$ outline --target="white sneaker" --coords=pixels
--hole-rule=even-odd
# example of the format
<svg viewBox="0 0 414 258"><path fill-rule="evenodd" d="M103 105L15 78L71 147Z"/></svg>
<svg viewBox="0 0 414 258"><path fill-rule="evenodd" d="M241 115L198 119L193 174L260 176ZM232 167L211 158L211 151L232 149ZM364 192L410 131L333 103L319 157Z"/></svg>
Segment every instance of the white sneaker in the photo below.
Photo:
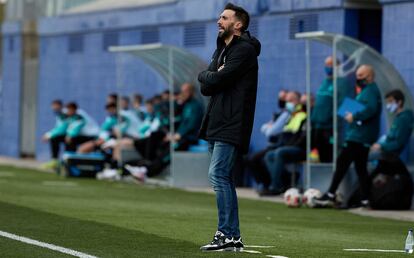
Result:
<svg viewBox="0 0 414 258"><path fill-rule="evenodd" d="M138 179L140 181L144 182L146 178L146 175L148 171L148 169L144 166L138 167L140 166L132 166L127 164L126 166L125 164L125 169L134 177Z"/></svg>
<svg viewBox="0 0 414 258"><path fill-rule="evenodd" d="M120 180L121 177L116 169L105 169L101 172L96 174L96 178L99 180L103 180L107 179L112 180Z"/></svg>

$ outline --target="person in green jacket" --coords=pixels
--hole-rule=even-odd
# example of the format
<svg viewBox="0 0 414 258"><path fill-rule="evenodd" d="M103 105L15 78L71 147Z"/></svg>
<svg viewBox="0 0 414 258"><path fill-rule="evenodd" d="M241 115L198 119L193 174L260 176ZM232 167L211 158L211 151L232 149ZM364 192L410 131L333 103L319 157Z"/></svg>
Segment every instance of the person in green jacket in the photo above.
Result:
<svg viewBox="0 0 414 258"><path fill-rule="evenodd" d="M116 103L109 103L105 105L106 112L107 110L107 115L104 121L101 126L98 138L99 139L88 141L80 145L77 150L78 153L89 153L98 150L103 149L108 142L112 139L116 138L114 130L118 122L117 111L117 107Z"/></svg>
<svg viewBox="0 0 414 258"><path fill-rule="evenodd" d="M401 153L410 139L413 129L414 116L412 111L404 108L405 99L404 95L400 90L396 89L397 90L393 90L386 94L386 108L389 113L394 116L394 118L388 133L382 137L380 139L377 143L373 144L371 148L370 159L374 159L383 156L389 156L398 157Z"/></svg>
<svg viewBox="0 0 414 258"><path fill-rule="evenodd" d="M67 131L68 123L67 117L63 110L63 102L58 99L51 102L51 108L55 114L56 118L55 126L49 131L44 134L42 138L43 142L49 142L51 151L51 161L44 164L43 167L49 169L57 168L60 148L60 145L65 143L66 129Z"/></svg>
<svg viewBox="0 0 414 258"><path fill-rule="evenodd" d="M82 110L78 109L77 103L71 102L66 105L68 120L68 127L67 127L65 140L66 146L65 150L71 152L76 152L79 145L86 142L96 139L99 133L99 128L94 121L90 118L88 114Z"/></svg>
<svg viewBox="0 0 414 258"><path fill-rule="evenodd" d="M337 159L336 164L336 170L334 173L329 190L321 198L315 198L315 204L322 206L330 206L334 204L336 191L343 178L347 172L351 164L354 163L356 172L358 176L359 182L361 189L361 207L369 207L368 195L369 197L369 180L367 168L367 164L370 147L378 137L380 128L381 102L381 96L378 87L374 81L375 75L373 68L369 65L361 65L356 72L357 86L360 88L359 93L356 97L356 101L363 105L364 109L355 113L346 113L345 119L349 124L346 133L346 137L344 147Z"/></svg>
<svg viewBox="0 0 414 258"><path fill-rule="evenodd" d="M165 135L158 132L153 133L146 139L133 142L135 147L149 162L142 166L136 166L126 165L125 169L131 173L136 179L143 181L147 177L152 177L158 175L169 163L171 158L169 154L168 143L174 140L174 146L175 150L183 151L188 150L191 144L196 144L198 141L198 133L203 115L203 106L199 101L195 99L195 88L192 84L186 83L181 86L181 90L179 100L182 105L182 111L179 125L174 134L169 133L162 138L159 138L160 135ZM155 157L147 158L148 156L143 149L148 149L148 143L151 148L158 148L157 154ZM154 153L152 149L149 153Z"/></svg>
<svg viewBox="0 0 414 258"><path fill-rule="evenodd" d="M174 135L168 134L165 140L167 141L174 140L176 144L175 147L176 150L187 150L189 146L198 142L198 132L201 125L203 114L203 108L200 102L194 98L195 92L195 88L192 84L186 83L181 86L181 91L179 99L182 104L182 111L178 119L180 121L177 129Z"/></svg>
<svg viewBox="0 0 414 258"><path fill-rule="evenodd" d="M320 162L327 163L332 162L332 145L331 140L333 133L333 95L334 91L333 70L333 56L328 56L325 60L325 69L326 77L321 84L316 94L315 104L314 105L311 113L312 135L312 148L316 148L318 150ZM352 88L348 80L343 77L337 77L337 106L340 106L344 98L351 95ZM340 61L337 61L337 65L339 65Z"/></svg>

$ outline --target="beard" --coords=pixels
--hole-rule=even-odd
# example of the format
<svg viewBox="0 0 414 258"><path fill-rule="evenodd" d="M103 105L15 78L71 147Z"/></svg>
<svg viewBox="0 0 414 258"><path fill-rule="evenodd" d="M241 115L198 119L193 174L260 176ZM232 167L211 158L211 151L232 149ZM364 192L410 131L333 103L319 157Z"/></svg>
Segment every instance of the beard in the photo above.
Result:
<svg viewBox="0 0 414 258"><path fill-rule="evenodd" d="M234 34L234 31L231 24L229 27L225 28L223 28L223 31L218 33L218 36L223 39L225 39Z"/></svg>

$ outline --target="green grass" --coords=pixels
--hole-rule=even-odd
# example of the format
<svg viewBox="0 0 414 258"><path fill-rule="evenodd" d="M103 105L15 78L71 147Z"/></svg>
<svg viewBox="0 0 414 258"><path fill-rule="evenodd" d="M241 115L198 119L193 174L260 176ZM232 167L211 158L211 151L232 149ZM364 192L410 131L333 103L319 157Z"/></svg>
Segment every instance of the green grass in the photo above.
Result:
<svg viewBox="0 0 414 258"><path fill-rule="evenodd" d="M310 209L306 208L290 209L283 205L267 202L240 199L239 204L242 236L247 245L269 245L275 247L268 249L252 249L264 252L260 254L234 253L204 253L199 251L199 246L211 240L216 228L217 213L215 205L215 197L209 194L191 193L174 189L149 187L130 184L89 180L64 179L55 175L30 170L7 167L0 167L0 230L102 257L265 257L265 255L281 255L289 257L401 257L406 254L392 253L359 253L343 252L344 248L402 249L407 231L411 226L409 222L396 221L357 216L344 211ZM0 257L70 257L53 251L0 237Z"/></svg>

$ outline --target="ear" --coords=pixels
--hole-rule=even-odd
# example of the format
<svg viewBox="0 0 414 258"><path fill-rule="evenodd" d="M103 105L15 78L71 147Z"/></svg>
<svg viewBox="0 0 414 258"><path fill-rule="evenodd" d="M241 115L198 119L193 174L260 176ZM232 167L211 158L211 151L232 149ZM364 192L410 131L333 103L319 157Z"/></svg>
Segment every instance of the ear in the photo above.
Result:
<svg viewBox="0 0 414 258"><path fill-rule="evenodd" d="M238 21L236 21L234 25L234 28L239 31L241 31L242 26L242 22Z"/></svg>

